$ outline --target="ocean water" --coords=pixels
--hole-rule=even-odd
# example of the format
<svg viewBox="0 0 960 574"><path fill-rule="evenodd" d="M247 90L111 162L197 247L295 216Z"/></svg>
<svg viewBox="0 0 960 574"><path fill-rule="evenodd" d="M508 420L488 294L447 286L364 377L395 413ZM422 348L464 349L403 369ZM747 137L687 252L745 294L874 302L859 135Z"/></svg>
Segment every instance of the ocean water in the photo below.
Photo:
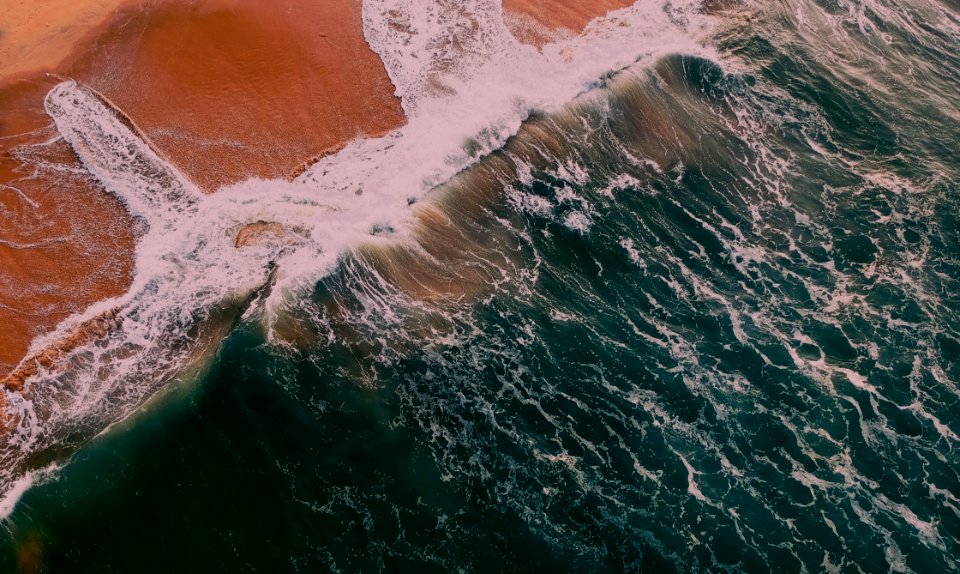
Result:
<svg viewBox="0 0 960 574"><path fill-rule="evenodd" d="M4 571L93 572L545 571L946 572L960 569L960 61L960 13L955 3L936 0L796 0L708 7L641 1L563 48L540 55L505 38L495 2L458 10L402 1L365 3L365 32L399 88L411 125L382 140L357 142L315 165L294 183L255 181L202 198L105 104L77 85L63 84L48 97L48 112L97 179L144 221L135 285L128 295L90 312L121 309L113 335L70 352L67 368L39 374L25 399L7 398L22 424L2 454L7 467L0 558ZM236 227L258 219L283 222L290 237L244 250L232 247ZM418 40L379 36L383 30L415 30ZM405 50L436 57L416 64Z"/></svg>

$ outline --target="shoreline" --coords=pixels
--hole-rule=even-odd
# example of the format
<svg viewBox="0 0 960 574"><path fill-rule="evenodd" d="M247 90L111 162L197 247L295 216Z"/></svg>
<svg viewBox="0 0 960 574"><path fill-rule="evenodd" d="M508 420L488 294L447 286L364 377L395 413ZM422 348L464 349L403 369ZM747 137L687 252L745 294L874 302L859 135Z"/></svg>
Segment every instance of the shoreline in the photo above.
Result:
<svg viewBox="0 0 960 574"><path fill-rule="evenodd" d="M0 285L0 321L10 327L0 334L0 381L32 367L27 351L35 340L98 301L121 295L131 284L136 225L120 203L84 172L73 153L64 142L45 143L58 136L43 108L44 95L58 81L49 74L71 77L99 91L146 134L155 148L207 192L249 178L290 178L303 164L337 150L356 137L379 137L406 122L384 67L363 38L360 2L351 0L306 8L287 0L279 7L264 0L166 1L143 6L124 0L105 1L75 9L67 2L37 6L24 0L15 5L16 32L0 40L0 116L0 263L6 275ZM51 35L62 41L20 49L31 57L11 63L9 42L45 43ZM49 14L59 16L47 34Z"/></svg>
<svg viewBox="0 0 960 574"><path fill-rule="evenodd" d="M83 172L71 150L62 142L25 159L15 151L57 136L43 110L43 97L55 81L49 74L70 76L98 91L151 141L153 147L206 192L253 177L290 179L321 157L334 153L355 137L379 137L403 125L405 118L386 70L363 36L360 0L349 0L305 9L293 0L282 0L282 10L264 0L173 0L142 6L128 0L105 0L78 9L68 2L40 8L21 0L15 21L16 35L0 37L0 102L8 103L0 113L0 206L6 213L15 212L13 233L0 234L0 267L9 273L0 287L0 321L13 327L0 336L0 382L11 389L22 385L21 374L52 365L53 356L40 349L27 356L32 342L96 302L123 294L132 280L136 225L117 199L105 193L90 176L75 175L66 183L62 170L42 171L23 182L24 174L43 164ZM577 35L594 19L634 3L626 0L599 0L572 7L558 0L504 0L504 15L518 40L537 46ZM11 64L9 42L26 41L33 33L42 49L21 48L31 57Z"/></svg>

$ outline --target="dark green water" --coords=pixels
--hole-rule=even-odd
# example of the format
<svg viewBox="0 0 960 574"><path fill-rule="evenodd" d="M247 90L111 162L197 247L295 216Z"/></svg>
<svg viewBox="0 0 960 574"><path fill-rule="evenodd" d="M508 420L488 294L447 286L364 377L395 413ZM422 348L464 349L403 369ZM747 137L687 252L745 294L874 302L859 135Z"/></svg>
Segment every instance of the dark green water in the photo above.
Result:
<svg viewBox="0 0 960 574"><path fill-rule="evenodd" d="M462 298L417 298L389 272L391 254L366 250L347 256L298 308L297 317L315 336L295 351L268 346L252 322L231 333L196 388L163 397L142 414L79 449L57 474L26 493L0 533L0 569L63 572L581 571L936 572L957 571L960 538L960 20L950 3L773 2L748 21L730 22L718 40L725 65L679 54L614 78L558 115L533 117L505 147L436 193L455 231L456 247L424 247L472 287Z"/></svg>

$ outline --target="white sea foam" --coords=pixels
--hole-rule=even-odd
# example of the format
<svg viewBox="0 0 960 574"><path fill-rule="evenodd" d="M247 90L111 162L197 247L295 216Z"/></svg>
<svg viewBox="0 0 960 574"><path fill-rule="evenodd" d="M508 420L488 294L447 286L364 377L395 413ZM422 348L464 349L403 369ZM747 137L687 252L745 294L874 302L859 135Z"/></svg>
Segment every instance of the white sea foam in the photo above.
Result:
<svg viewBox="0 0 960 574"><path fill-rule="evenodd" d="M593 223L589 216L582 212L578 211L571 211L565 215L563 222L564 226L583 235L588 233Z"/></svg>
<svg viewBox="0 0 960 574"><path fill-rule="evenodd" d="M16 478L9 484L0 497L0 521L7 519L13 512L16 508L22 497L30 488L42 481L46 478L56 473L60 468L59 464L54 464L42 469L29 471Z"/></svg>
<svg viewBox="0 0 960 574"><path fill-rule="evenodd" d="M620 238L620 244L626 252L631 262L645 270L646 265L640 253L636 248L635 243L633 239L624 237L625 238Z"/></svg>
<svg viewBox="0 0 960 574"><path fill-rule="evenodd" d="M7 488L0 499L0 520L5 519L12 513L23 494L34 484L34 477L33 473L28 473L15 479Z"/></svg>

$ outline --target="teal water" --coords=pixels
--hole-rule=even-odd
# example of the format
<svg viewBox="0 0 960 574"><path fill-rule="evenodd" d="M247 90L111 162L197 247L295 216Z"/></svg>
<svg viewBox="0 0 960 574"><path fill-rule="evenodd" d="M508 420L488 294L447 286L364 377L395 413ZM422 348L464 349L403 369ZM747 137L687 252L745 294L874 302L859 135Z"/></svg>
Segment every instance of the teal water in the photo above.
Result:
<svg viewBox="0 0 960 574"><path fill-rule="evenodd" d="M209 370L194 385L158 398L146 410L79 448L54 475L26 492L0 534L0 562L5 570L68 572L566 571L955 572L960 544L960 143L960 19L953 4L915 1L863 2L771 2L749 19L732 17L717 39L723 63L679 54L612 77L556 115L535 115L504 147L436 191L433 207L446 217L444 227L421 231L422 252L361 249L345 256L289 319L298 345L268 346L255 322L244 322L224 340Z"/></svg>

